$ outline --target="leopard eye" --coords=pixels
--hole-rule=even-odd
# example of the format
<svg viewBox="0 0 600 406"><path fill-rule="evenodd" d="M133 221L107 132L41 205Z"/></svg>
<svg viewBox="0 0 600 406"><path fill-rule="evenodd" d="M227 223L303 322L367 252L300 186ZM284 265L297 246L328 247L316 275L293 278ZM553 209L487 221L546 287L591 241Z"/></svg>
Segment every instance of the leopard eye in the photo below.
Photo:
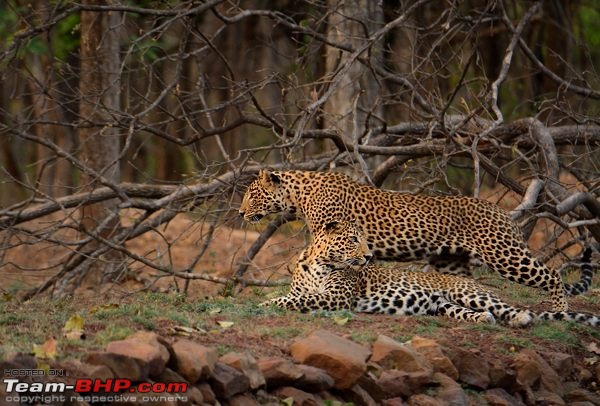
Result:
<svg viewBox="0 0 600 406"><path fill-rule="evenodd" d="M353 243L357 243L358 242L358 238L355 236L351 236L350 239Z"/></svg>

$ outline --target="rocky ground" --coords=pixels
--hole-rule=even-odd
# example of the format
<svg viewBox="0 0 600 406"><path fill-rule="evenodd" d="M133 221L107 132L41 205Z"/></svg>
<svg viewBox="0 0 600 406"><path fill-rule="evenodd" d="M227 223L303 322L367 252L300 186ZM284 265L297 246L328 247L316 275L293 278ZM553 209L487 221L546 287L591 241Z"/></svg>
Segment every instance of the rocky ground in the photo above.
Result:
<svg viewBox="0 0 600 406"><path fill-rule="evenodd" d="M228 352L220 356L217 349L186 338L163 337L155 333L140 331L124 339L108 343L104 350L88 353L81 361L67 360L51 365L52 369L68 371L68 378L44 377L28 377L29 382L54 381L72 383L78 378L96 378L104 380L119 378L132 380L133 386L121 393L121 404L147 404L151 398L154 405L181 405L188 404L211 405L320 405L324 404L389 405L599 405L600 397L596 392L600 376L600 367L587 368L571 354L551 351L540 353L530 349L524 349L514 354L510 361L485 358L479 350L441 344L433 339L417 336L403 343L381 334L372 345L364 345L325 330L320 329L295 340L289 347L289 357L255 357L247 352ZM140 382L187 383L187 391L178 393L144 392ZM0 364L0 371L37 367L36 359L32 355L18 354ZM85 404L85 393L81 393L84 400L65 404ZM7 396L0 385L0 398ZM20 392L21 397L35 394Z"/></svg>

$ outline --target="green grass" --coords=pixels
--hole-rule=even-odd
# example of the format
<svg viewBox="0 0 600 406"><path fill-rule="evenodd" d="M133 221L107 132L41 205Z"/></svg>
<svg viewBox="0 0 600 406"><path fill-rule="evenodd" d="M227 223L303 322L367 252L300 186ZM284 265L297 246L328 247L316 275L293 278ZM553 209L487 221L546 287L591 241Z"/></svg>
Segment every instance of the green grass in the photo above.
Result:
<svg viewBox="0 0 600 406"><path fill-rule="evenodd" d="M272 307L259 307L265 297L216 298L191 300L177 294L135 293L118 302L104 302L97 300L70 300L50 301L46 299L36 299L21 303L11 300L0 302L0 358L17 351L31 352L34 344L41 345L53 336L58 342L58 360L81 357L84 352L102 350L111 341L124 339L138 330L149 330L176 339L181 327L186 327L184 336L195 340L212 342L221 352L230 350L243 343L241 351L251 344L257 348L276 345L285 350L290 341L319 329L326 329L365 345L373 343L381 333L405 343L415 335L432 338L450 340L463 347L476 348L480 342L492 342L499 353L509 354L524 348L531 348L543 351L548 348L574 348L592 337L600 340L600 333L597 328L565 322L544 322L525 329L514 329L501 325L477 324L455 321L440 317L417 316L403 317L357 314L347 311L299 313ZM66 340L62 331L65 322L76 314L83 316L87 340ZM222 321L233 322L231 326L221 326Z"/></svg>
<svg viewBox="0 0 600 406"><path fill-rule="evenodd" d="M445 325L440 319L426 316L414 316L418 322L418 326L413 330L416 335L433 337L437 334L440 328L445 327Z"/></svg>
<svg viewBox="0 0 600 406"><path fill-rule="evenodd" d="M530 348L534 346L533 342L526 338L511 335L507 332L507 333L503 334L498 337L498 341L507 345L523 348Z"/></svg>
<svg viewBox="0 0 600 406"><path fill-rule="evenodd" d="M531 330L532 335L541 339L557 342L559 342L568 346L574 346L578 345L579 341L576 334L572 332L574 323L560 322L561 323L553 322L552 323L546 322L534 325Z"/></svg>

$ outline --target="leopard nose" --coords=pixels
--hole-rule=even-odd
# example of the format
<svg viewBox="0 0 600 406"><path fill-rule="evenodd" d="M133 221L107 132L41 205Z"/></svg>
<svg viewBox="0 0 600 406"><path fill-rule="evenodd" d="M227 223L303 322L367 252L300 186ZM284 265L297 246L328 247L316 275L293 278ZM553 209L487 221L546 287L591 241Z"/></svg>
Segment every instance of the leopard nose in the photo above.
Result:
<svg viewBox="0 0 600 406"><path fill-rule="evenodd" d="M239 210L238 212L239 216L244 217L245 213L243 210Z"/></svg>

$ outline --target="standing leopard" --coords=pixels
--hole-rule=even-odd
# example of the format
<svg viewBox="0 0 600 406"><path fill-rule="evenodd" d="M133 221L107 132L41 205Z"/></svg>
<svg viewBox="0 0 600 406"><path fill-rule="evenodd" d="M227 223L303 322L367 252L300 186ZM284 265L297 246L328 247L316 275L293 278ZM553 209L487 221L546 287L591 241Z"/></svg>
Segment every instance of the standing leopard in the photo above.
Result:
<svg viewBox="0 0 600 406"><path fill-rule="evenodd" d="M442 315L464 321L494 323L496 319L513 327L523 327L537 320L569 320L596 326L600 326L600 318L590 314L570 312L548 312L538 313L514 307L504 302L492 291L472 280L461 276L401 270L369 264L371 254L361 230L354 222L332 221L315 230L313 242L299 257L297 265L293 272L290 292L286 295L265 302L261 305L273 305L297 311L326 310L338 310L345 309L360 312L405 315ZM584 269L589 266L591 252L589 248L584 251L582 259Z"/></svg>
<svg viewBox="0 0 600 406"><path fill-rule="evenodd" d="M425 258L433 268L444 273L460 273L469 274L471 261L479 261L503 277L518 283L543 289L551 293L553 311L567 311L568 305L565 296L581 294L589 289L593 273L591 269L582 272L580 282L565 286L559 273L554 269L550 269L532 255L525 243L520 229L505 210L492 203L474 198L457 196L429 196L387 191L355 182L344 174L331 172L293 171L271 171L263 170L246 191L238 213L248 222L257 222L268 214L282 212L294 213L305 219L312 233L334 219L350 221L355 219L364 230L368 244L376 259L399 261L411 261Z"/></svg>

